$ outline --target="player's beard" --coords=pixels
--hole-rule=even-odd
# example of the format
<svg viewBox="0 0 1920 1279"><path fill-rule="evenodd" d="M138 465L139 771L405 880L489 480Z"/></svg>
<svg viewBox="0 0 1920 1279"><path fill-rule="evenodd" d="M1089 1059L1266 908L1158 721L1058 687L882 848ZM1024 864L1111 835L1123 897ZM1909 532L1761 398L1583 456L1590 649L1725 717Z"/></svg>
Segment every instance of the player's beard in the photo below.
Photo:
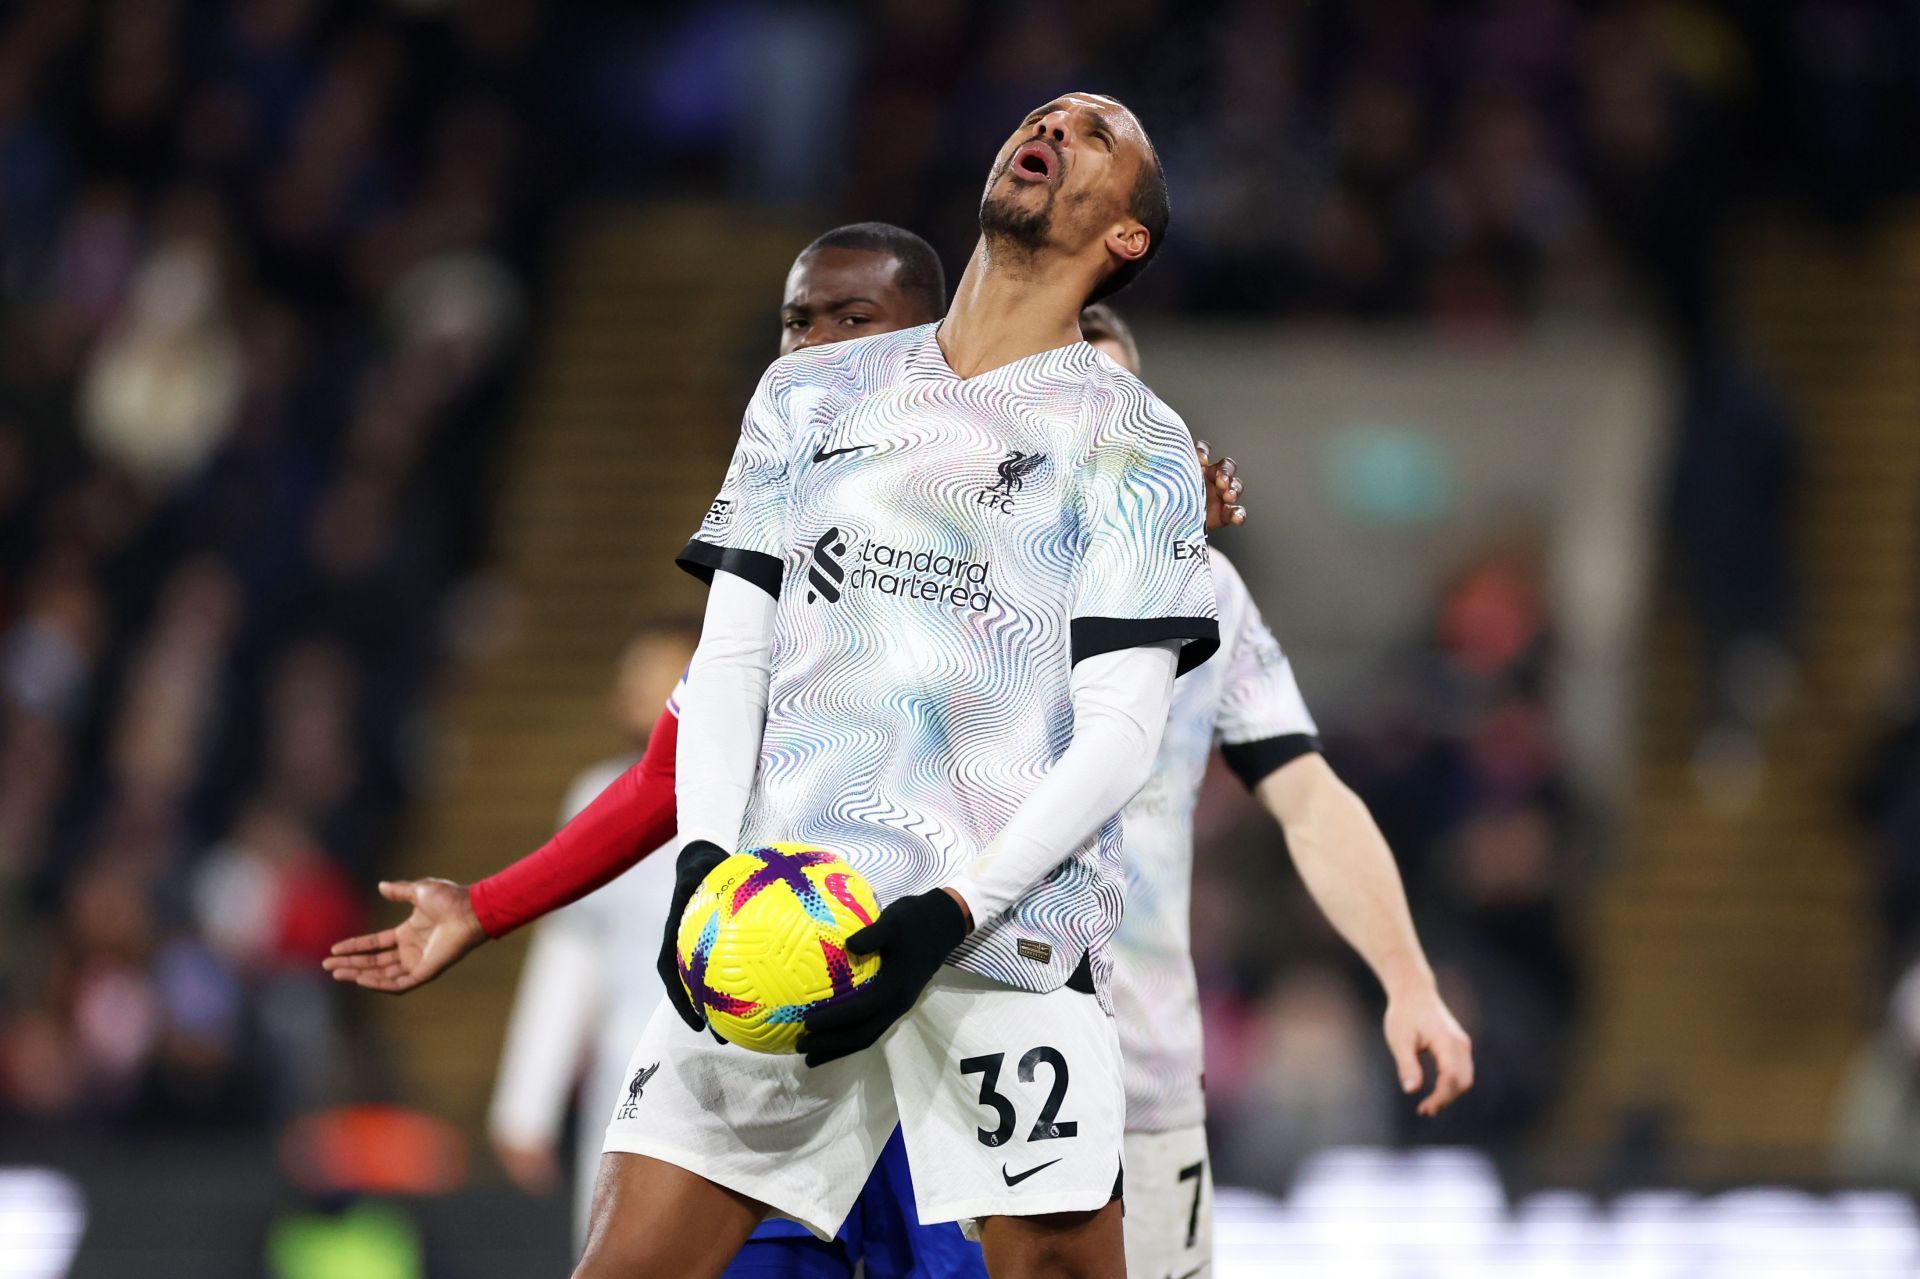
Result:
<svg viewBox="0 0 1920 1279"><path fill-rule="evenodd" d="M1058 186L1048 186L1045 202L1037 208L1024 207L1011 197L995 194L999 181L1005 172L1004 168L988 186L979 210L979 225L984 238L991 244L1014 247L1028 254L1045 246L1051 239Z"/></svg>

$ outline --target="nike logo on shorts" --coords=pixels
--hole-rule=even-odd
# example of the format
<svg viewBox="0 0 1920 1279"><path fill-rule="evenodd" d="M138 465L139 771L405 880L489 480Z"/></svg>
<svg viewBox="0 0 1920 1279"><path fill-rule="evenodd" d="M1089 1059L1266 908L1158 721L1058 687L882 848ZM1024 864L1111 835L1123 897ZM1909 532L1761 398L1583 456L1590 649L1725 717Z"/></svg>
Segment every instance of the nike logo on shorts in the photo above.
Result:
<svg viewBox="0 0 1920 1279"><path fill-rule="evenodd" d="M813 462L818 463L836 456L862 450L877 447L873 445L859 445L828 450L817 448L812 458Z"/></svg>
<svg viewBox="0 0 1920 1279"><path fill-rule="evenodd" d="M1015 1175L1009 1173L1004 1163L1002 1171L1003 1179L1008 1187L1012 1187L1061 1161L1060 1157Z"/></svg>

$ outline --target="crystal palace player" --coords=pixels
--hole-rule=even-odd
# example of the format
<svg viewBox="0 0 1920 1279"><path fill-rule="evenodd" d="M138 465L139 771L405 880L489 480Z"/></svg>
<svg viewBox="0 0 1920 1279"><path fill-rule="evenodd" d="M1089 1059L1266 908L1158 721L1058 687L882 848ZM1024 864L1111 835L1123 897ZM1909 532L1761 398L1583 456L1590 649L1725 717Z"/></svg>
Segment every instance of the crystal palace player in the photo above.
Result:
<svg viewBox="0 0 1920 1279"><path fill-rule="evenodd" d="M1208 549L1221 630L1221 651L1204 667L1179 683L1152 777L1123 813L1128 898L1125 918L1116 938L1115 1001L1125 1067L1127 1203L1125 1234L1129 1273L1153 1277L1206 1274L1211 1260L1212 1211L1202 1088L1202 1028L1189 931L1194 809L1209 756L1216 744L1239 777L1280 823L1304 883L1337 930L1367 960L1389 997L1384 1029L1402 1087L1413 1094L1422 1082L1421 1052L1431 1053L1435 1068L1434 1090L1420 1103L1421 1114L1434 1115L1472 1085L1471 1044L1441 999L1414 929L1394 859L1366 809L1320 758L1316 728L1285 657L1231 562ZM1081 318L1088 342L1137 375L1140 361L1132 335L1109 307L1092 307Z"/></svg>

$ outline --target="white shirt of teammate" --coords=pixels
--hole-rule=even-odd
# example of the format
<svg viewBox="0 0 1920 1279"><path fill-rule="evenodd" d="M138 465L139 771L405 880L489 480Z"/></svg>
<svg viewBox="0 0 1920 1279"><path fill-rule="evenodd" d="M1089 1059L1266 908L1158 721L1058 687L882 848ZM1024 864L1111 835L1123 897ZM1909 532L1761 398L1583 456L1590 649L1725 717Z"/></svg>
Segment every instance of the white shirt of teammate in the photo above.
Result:
<svg viewBox="0 0 1920 1279"><path fill-rule="evenodd" d="M1159 1132L1190 1127L1204 1122L1202 1024L1190 936L1194 810L1211 751L1218 744L1237 773L1256 780L1318 746L1317 727L1298 689L1289 660L1266 625L1236 568L1216 550L1209 552L1223 645L1212 661L1180 680L1151 779L1123 813L1127 886L1127 911L1116 937L1115 1004L1123 1052L1128 1131Z"/></svg>

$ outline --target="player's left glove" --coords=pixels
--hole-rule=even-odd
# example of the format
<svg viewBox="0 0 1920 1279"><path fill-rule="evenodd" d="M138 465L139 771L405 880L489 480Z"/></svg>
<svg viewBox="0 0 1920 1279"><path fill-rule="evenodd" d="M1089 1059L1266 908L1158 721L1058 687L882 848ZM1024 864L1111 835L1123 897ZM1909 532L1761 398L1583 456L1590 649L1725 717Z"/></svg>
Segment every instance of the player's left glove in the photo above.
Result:
<svg viewBox="0 0 1920 1279"><path fill-rule="evenodd" d="M806 1014L806 1032L799 1045L810 1068L871 1047L899 1018L909 1011L952 950L965 938L968 928L965 912L951 895L940 889L898 899L884 909L874 923L847 937L848 951L881 956L879 972L850 996Z"/></svg>
<svg viewBox="0 0 1920 1279"><path fill-rule="evenodd" d="M676 877L657 965L670 1004L683 1021L696 1031L707 1027L704 1019L689 998L679 967L677 940L682 918L689 903L708 873L726 859L727 853L716 845L703 840L689 840L679 853L676 865Z"/></svg>

